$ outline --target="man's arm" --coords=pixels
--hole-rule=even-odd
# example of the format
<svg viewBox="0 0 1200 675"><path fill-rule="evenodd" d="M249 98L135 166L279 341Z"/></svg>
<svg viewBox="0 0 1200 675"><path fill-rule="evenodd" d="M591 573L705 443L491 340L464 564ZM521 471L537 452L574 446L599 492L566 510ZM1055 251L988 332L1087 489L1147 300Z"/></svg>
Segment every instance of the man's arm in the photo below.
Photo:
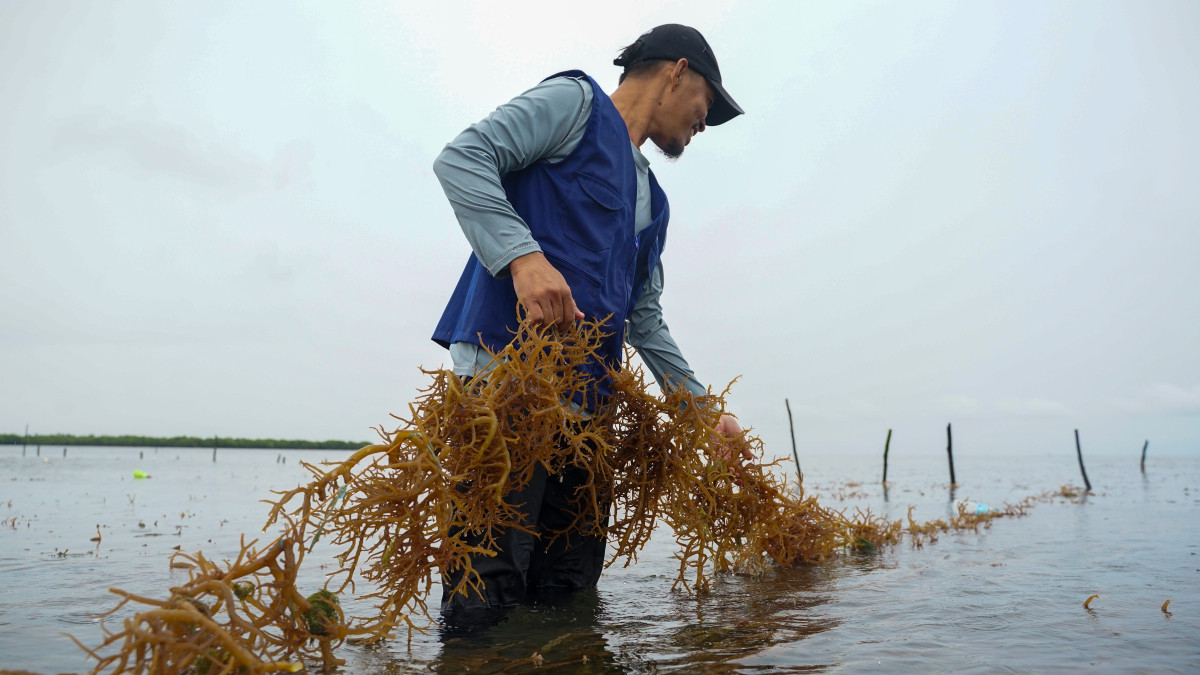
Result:
<svg viewBox="0 0 1200 675"><path fill-rule="evenodd" d="M590 117L592 94L589 83L569 78L556 78L543 83L494 110L489 116L468 128L445 147L434 163L434 171L476 256L493 277L512 275L516 292L531 321L567 324L583 316L574 305L570 289L561 274L544 258L527 225L515 211L504 193L500 177L540 161L560 161L574 150Z"/></svg>
<svg viewBox="0 0 1200 675"><path fill-rule="evenodd" d="M698 398L708 393L706 387L695 379L695 375L671 335L662 313L661 296L664 286L663 266L660 261L652 273L637 303L628 316L626 334L628 343L635 348L661 388L665 391L682 386Z"/></svg>
<svg viewBox="0 0 1200 675"><path fill-rule="evenodd" d="M627 321L627 341L634 347L663 390L681 386L697 397L707 394L707 388L696 379L694 373L681 352L662 316L661 295L665 284L661 260L653 272ZM721 447L720 454L725 460L735 462L735 470L740 460L753 460L753 455L745 445L738 442L744 432L736 418L728 414L722 414L715 428L717 435L729 440Z"/></svg>

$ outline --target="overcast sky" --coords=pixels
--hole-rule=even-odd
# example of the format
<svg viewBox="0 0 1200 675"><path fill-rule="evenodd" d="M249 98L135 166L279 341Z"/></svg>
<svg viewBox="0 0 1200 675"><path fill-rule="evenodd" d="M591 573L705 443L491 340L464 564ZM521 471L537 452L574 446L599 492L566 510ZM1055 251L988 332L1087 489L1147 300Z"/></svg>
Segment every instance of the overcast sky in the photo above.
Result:
<svg viewBox="0 0 1200 675"><path fill-rule="evenodd" d="M726 85L748 114L698 136L676 164L647 152L673 206L664 300L667 322L702 381L718 388L740 374L729 404L766 441L768 456L790 455L784 397L791 398L801 454L877 450L894 427L893 454L943 452L946 422L954 422L956 452L1073 452L1072 428L1080 428L1087 451L1137 454L1147 438L1154 454L1200 454L1200 4L1193 2L611 2L599 13L561 2L311 3L0 2L0 432L72 433L365 439L407 405L447 355L428 339L470 250L430 169L437 152L463 128L553 72L580 67L614 89L616 51L655 24L683 21L702 29L720 60Z"/></svg>

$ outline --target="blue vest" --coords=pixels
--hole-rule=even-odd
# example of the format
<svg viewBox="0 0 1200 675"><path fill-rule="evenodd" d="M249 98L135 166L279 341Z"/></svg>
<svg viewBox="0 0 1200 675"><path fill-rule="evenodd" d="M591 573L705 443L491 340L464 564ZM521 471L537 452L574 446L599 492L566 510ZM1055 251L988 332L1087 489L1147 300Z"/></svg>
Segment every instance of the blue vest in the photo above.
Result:
<svg viewBox="0 0 1200 675"><path fill-rule="evenodd" d="M602 361L615 371L622 366L625 320L646 285L664 247L669 214L667 198L651 172L650 177L652 223L635 235L637 173L627 127L611 100L594 80L580 71L567 71L550 77L586 77L594 92L591 115L579 144L567 158L553 164L542 161L501 177L507 198L528 226L546 258L564 277L580 310L590 319L610 317L603 328L610 333L598 351ZM445 348L454 342L472 342L498 352L513 340L517 325L517 300L511 277L496 279L472 254L432 337ZM596 392L602 399L612 392L603 364L591 360L583 367L596 383Z"/></svg>

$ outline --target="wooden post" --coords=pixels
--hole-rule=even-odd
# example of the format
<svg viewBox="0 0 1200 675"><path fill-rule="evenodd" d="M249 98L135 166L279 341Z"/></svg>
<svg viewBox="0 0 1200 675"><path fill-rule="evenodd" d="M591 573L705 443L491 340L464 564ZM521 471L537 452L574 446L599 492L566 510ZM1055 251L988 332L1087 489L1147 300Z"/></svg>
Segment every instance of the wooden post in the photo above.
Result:
<svg viewBox="0 0 1200 675"><path fill-rule="evenodd" d="M212 461L216 462L217 451L218 437L214 434L214 443Z"/></svg>
<svg viewBox="0 0 1200 675"><path fill-rule="evenodd" d="M883 459L883 470L882 483L887 484L888 462L888 456L890 444L890 440L892 433L892 429L889 429L887 435L885 442L885 449Z"/></svg>
<svg viewBox="0 0 1200 675"><path fill-rule="evenodd" d="M1091 492L1092 490L1090 483L1087 476L1082 457L1079 435L1078 429L1075 429L1075 437L1077 449L1077 456L1079 464L1085 485L1086 492Z"/></svg>
<svg viewBox="0 0 1200 675"><path fill-rule="evenodd" d="M25 455L27 443L28 435L28 422L25 428L25 433L23 441L23 446L22 448L23 452L23 456Z"/></svg>
<svg viewBox="0 0 1200 675"><path fill-rule="evenodd" d="M950 482L952 487L956 485L956 481L954 467L952 452L952 444L951 425L947 424L947 430L948 444L947 448L950 476Z"/></svg>
<svg viewBox="0 0 1200 675"><path fill-rule="evenodd" d="M1145 464L1146 454L1148 446L1148 440L1146 440L1143 447L1140 464L1141 472L1144 473L1145 471Z"/></svg>
<svg viewBox="0 0 1200 675"><path fill-rule="evenodd" d="M785 397L785 405L787 409L789 421L789 427L791 438L794 460L796 465L800 483L802 484L803 480L803 475L799 460L794 432L794 426L792 413L790 409L790 401Z"/></svg>

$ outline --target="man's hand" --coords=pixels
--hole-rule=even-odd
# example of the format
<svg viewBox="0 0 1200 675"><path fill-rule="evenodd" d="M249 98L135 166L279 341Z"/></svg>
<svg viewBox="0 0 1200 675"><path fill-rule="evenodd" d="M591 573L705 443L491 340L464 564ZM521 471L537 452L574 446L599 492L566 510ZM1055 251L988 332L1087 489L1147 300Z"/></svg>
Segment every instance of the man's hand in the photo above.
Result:
<svg viewBox="0 0 1200 675"><path fill-rule="evenodd" d="M509 266L518 300L525 308L528 320L532 324L556 325L564 329L570 328L576 320L584 319L584 315L575 305L571 291L562 274L549 263L541 252L534 252L514 259Z"/></svg>
<svg viewBox="0 0 1200 675"><path fill-rule="evenodd" d="M743 431L736 418L727 414L722 414L715 428L716 433L721 437L723 441L717 452L717 457L728 463L737 484L741 486L741 466L743 460L753 460L754 456L745 440Z"/></svg>

